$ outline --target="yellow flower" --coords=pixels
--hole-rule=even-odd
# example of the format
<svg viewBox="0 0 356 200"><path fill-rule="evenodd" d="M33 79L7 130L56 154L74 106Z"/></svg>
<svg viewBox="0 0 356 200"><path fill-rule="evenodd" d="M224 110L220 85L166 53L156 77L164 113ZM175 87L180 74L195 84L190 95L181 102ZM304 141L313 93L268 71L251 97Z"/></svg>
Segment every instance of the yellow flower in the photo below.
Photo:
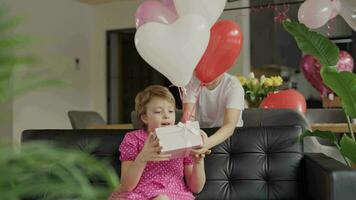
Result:
<svg viewBox="0 0 356 200"><path fill-rule="evenodd" d="M283 81L283 79L279 76L272 76L271 78L273 82L273 86L277 87L278 86L282 85Z"/></svg>
<svg viewBox="0 0 356 200"><path fill-rule="evenodd" d="M273 86L273 82L274 83L272 79L270 78L266 78L264 84L265 87L269 87Z"/></svg>
<svg viewBox="0 0 356 200"><path fill-rule="evenodd" d="M246 77L242 76L238 76L237 78L238 78L241 84L241 85L245 85L247 82L247 81Z"/></svg>

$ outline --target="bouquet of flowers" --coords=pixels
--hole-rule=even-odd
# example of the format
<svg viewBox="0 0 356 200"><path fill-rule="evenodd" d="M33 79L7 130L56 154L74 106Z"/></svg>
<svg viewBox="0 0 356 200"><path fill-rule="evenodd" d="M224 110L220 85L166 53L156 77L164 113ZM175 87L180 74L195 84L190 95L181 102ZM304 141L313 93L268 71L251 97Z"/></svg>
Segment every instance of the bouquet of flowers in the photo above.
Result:
<svg viewBox="0 0 356 200"><path fill-rule="evenodd" d="M277 90L279 86L281 86L283 82L283 80L280 76L276 76L266 77L263 74L260 78L260 79L256 78L253 72L251 72L248 76L248 77L241 76L237 76L245 91L245 99L247 102L249 107L259 107L259 106L262 101L267 95L269 92Z"/></svg>

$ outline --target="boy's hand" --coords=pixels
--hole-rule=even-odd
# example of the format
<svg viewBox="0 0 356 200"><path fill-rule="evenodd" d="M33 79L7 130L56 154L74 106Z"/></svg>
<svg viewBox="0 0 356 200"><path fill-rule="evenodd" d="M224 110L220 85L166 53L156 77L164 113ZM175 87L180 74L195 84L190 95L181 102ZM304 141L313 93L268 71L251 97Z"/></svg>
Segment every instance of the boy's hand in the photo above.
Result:
<svg viewBox="0 0 356 200"><path fill-rule="evenodd" d="M159 139L151 132L148 136L147 140L146 140L143 148L136 158L137 159L140 161L145 163L149 161L162 161L169 160L171 156L170 154L160 154L162 149L162 148L159 144Z"/></svg>
<svg viewBox="0 0 356 200"><path fill-rule="evenodd" d="M212 152L206 146L206 142L208 138L207 134L204 131L200 130L200 135L201 133L203 143L200 147L192 149L190 154L195 160L199 162L202 159L207 155L208 155Z"/></svg>

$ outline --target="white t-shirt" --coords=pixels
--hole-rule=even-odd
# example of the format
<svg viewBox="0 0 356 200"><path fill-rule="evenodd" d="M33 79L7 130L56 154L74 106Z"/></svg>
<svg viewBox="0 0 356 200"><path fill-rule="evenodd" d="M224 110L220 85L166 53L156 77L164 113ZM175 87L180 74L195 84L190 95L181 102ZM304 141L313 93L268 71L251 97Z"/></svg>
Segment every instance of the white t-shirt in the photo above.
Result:
<svg viewBox="0 0 356 200"><path fill-rule="evenodd" d="M198 120L202 128L219 127L223 126L224 114L226 108L232 108L236 109L241 110L240 117L238 122L236 126L240 127L243 126L242 113L243 108L244 110L244 90L238 79L226 73L224 73L220 82L217 87L211 90L203 86L200 93L199 87L201 82L194 76L186 87L187 92L183 97L183 103L191 103L195 104L198 96L200 94L199 101L195 106L196 110L196 120Z"/></svg>

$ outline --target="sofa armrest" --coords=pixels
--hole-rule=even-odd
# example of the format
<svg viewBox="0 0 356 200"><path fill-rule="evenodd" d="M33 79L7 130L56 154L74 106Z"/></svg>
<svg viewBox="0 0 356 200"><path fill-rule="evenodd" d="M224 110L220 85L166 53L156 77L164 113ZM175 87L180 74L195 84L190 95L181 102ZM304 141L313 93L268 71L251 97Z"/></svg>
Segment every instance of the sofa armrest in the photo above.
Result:
<svg viewBox="0 0 356 200"><path fill-rule="evenodd" d="M342 200L355 199L356 195L356 171L341 163L323 154L319 153L306 153L304 157L304 171L305 175L304 178L306 199L314 199L337 200Z"/></svg>

